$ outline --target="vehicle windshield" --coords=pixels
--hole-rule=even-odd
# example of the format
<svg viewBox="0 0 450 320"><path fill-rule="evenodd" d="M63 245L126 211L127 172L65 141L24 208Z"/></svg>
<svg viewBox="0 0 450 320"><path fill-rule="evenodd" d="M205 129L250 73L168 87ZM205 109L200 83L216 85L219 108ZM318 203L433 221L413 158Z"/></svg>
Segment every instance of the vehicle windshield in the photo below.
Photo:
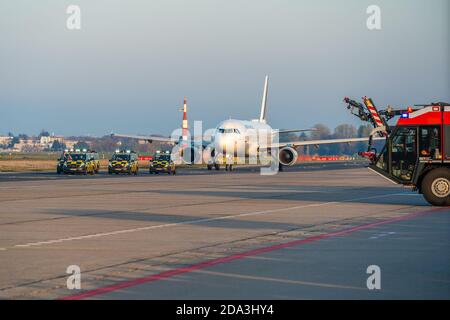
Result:
<svg viewBox="0 0 450 320"><path fill-rule="evenodd" d="M129 161L130 159L130 155L126 154L114 154L112 158L113 160L118 161Z"/></svg>
<svg viewBox="0 0 450 320"><path fill-rule="evenodd" d="M417 156L417 128L413 127L400 127L397 131L392 134L391 151L391 167L392 175L404 181L410 181L414 172L414 168L416 164Z"/></svg>
<svg viewBox="0 0 450 320"><path fill-rule="evenodd" d="M160 156L156 156L155 159L155 160L160 161L170 161L170 155L158 155Z"/></svg>
<svg viewBox="0 0 450 320"><path fill-rule="evenodd" d="M69 154L65 156L68 161L78 161L80 160L85 161L86 159L86 154Z"/></svg>

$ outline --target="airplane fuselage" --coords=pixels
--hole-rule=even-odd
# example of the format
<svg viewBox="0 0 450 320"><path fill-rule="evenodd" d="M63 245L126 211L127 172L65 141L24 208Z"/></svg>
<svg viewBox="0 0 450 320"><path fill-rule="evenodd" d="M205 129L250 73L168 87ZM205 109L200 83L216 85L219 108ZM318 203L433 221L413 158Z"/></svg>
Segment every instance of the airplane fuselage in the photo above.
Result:
<svg viewBox="0 0 450 320"><path fill-rule="evenodd" d="M213 145L217 155L218 154L237 153L242 156L257 156L261 145L266 145L273 142L272 128L267 123L257 120L250 121L230 119L222 122L217 126L213 138Z"/></svg>

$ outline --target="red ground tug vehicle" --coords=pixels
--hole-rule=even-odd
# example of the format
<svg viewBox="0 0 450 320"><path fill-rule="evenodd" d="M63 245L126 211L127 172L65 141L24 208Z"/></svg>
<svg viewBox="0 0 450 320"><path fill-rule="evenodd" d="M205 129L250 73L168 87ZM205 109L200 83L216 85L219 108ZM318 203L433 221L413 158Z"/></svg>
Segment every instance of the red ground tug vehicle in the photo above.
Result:
<svg viewBox="0 0 450 320"><path fill-rule="evenodd" d="M391 107L378 111L371 99L364 97L362 104L348 98L344 99L352 113L364 121L370 122L375 128L372 132L367 151L359 153L370 160L370 169L396 183L412 187L416 191L422 194L429 203L436 206L450 206L450 104L441 102L424 105L416 105L403 110L395 110ZM380 139L386 139L386 143L379 154L372 146L372 140L375 135ZM400 116L395 127L390 128L387 123L394 116Z"/></svg>

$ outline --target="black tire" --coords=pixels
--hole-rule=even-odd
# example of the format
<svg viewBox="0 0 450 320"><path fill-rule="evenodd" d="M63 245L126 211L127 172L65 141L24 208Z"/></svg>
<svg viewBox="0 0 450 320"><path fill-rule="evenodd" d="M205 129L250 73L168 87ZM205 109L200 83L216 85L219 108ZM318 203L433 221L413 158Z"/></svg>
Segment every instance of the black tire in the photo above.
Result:
<svg viewBox="0 0 450 320"><path fill-rule="evenodd" d="M436 168L438 169L433 169L426 174L422 181L421 186L421 190L425 199L431 204L435 206L450 206L450 169L444 168Z"/></svg>

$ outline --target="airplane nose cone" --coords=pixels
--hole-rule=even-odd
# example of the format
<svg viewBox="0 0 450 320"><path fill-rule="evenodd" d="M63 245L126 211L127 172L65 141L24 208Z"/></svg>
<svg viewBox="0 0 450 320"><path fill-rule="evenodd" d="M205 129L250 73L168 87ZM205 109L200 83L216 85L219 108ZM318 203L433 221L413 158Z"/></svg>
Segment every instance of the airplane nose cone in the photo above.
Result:
<svg viewBox="0 0 450 320"><path fill-rule="evenodd" d="M230 142L232 141L229 139L230 138L223 135L217 135L215 139L215 148L220 151L222 151L222 152L227 150L227 148L231 147Z"/></svg>

